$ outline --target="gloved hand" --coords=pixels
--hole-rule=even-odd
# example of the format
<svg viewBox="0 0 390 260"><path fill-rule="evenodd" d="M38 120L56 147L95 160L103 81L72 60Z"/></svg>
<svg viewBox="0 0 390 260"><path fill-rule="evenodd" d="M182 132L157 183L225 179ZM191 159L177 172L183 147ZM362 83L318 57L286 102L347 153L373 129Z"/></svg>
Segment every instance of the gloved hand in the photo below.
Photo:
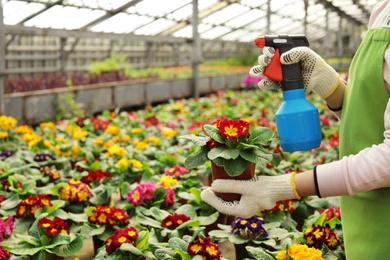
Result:
<svg viewBox="0 0 390 260"><path fill-rule="evenodd" d="M281 64L288 65L301 62L303 81L305 92L308 93L312 90L318 94L324 99L330 96L338 86L340 82L340 75L316 53L308 47L296 47L280 55L280 60ZM269 64L275 52L274 48L265 46L263 49L263 54L259 56L258 61L259 65L255 66L251 68L249 74L255 77L259 77L263 75L265 69ZM267 78L265 78L258 83L258 86L262 89L272 89L277 90L281 88L281 83Z"/></svg>
<svg viewBox="0 0 390 260"><path fill-rule="evenodd" d="M220 212L225 214L248 218L254 215L260 211L270 209L274 207L277 201L281 201L291 199L299 199L298 195L295 194L292 180L293 175L289 174L285 174L278 176L258 176L249 180L233 180L219 179L214 181L210 187L202 191L201 196L202 199ZM216 195L213 191L217 192L234 193L242 194L240 201L229 202L222 199Z"/></svg>

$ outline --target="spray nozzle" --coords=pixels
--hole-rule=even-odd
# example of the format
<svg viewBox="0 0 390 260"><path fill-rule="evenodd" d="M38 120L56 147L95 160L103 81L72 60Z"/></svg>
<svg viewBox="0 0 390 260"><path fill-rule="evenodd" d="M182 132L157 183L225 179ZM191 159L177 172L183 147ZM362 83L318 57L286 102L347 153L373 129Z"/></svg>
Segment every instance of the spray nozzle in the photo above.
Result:
<svg viewBox="0 0 390 260"><path fill-rule="evenodd" d="M282 65L280 62L280 55L290 50L295 47L302 46L309 46L309 43L305 35L274 35L270 36L266 35L259 35L255 40L255 45L259 48L263 48L266 46L272 47L275 49L275 53L270 63L265 70L263 74L272 80L281 81L283 90L289 90L293 89L302 88L303 84L302 79L301 66L299 63L290 65Z"/></svg>

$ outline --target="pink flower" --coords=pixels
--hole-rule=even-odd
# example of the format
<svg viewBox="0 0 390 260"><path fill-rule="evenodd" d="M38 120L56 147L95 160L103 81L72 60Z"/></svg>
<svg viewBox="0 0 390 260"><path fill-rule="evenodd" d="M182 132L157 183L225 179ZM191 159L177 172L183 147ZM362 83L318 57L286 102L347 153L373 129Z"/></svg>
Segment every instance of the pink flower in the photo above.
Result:
<svg viewBox="0 0 390 260"><path fill-rule="evenodd" d="M156 187L156 184L152 182L146 182L138 185L139 188L142 189L143 195L145 199L149 200L153 198L153 194Z"/></svg>
<svg viewBox="0 0 390 260"><path fill-rule="evenodd" d="M189 172L189 169L179 165L176 165L176 166L169 168L164 171L164 173L168 175L173 176L179 177L184 175L185 173Z"/></svg>
<svg viewBox="0 0 390 260"><path fill-rule="evenodd" d="M142 188L138 187L136 187L133 191L128 193L127 196L127 200L129 200L131 204L135 205L133 206L138 206L142 203L144 198L144 194Z"/></svg>
<svg viewBox="0 0 390 260"><path fill-rule="evenodd" d="M164 203L164 206L167 207L172 206L174 204L174 200L175 196L174 191L170 188L166 188L166 195Z"/></svg>

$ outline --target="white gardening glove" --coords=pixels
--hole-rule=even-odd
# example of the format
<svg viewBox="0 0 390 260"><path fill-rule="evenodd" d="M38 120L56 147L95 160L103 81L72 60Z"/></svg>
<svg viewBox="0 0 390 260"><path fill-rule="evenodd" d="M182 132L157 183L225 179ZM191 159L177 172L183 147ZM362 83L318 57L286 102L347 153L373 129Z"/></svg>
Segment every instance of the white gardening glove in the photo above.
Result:
<svg viewBox="0 0 390 260"><path fill-rule="evenodd" d="M281 64L288 65L301 62L303 81L305 92L308 93L312 90L318 94L324 99L328 97L332 94L339 84L340 78L339 74L316 53L308 47L296 47L280 55L280 60ZM265 46L263 49L263 54L258 57L258 63L261 64L251 68L249 73L251 76L258 77L263 76L264 71L269 64L275 52L274 48ZM281 88L281 83L267 78L265 78L258 83L258 86L262 89L272 89L277 90Z"/></svg>
<svg viewBox="0 0 390 260"><path fill-rule="evenodd" d="M292 174L284 174L279 176L260 176L247 180L233 180L219 179L214 181L210 187L202 191L201 195L202 199L220 212L225 214L248 218L263 210L271 209L275 206L276 202L291 199L297 199L299 195L295 193L291 178ZM213 191L218 192L242 194L240 201L229 202L222 199L216 195Z"/></svg>

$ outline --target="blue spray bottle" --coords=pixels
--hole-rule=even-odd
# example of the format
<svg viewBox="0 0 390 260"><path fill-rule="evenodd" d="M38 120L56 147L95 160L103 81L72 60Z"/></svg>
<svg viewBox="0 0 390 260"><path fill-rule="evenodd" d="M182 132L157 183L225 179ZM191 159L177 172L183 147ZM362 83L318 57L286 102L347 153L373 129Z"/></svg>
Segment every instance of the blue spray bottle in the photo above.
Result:
<svg viewBox="0 0 390 260"><path fill-rule="evenodd" d="M278 134L282 140L280 144L284 152L288 152L308 150L319 147L322 137L320 125L318 109L307 100L304 90L303 83L301 64L283 65L280 62L280 54L286 52L294 47L301 46L309 46L309 42L305 36L276 35L278 36L260 36L256 38L255 43L257 47L262 48L269 46L275 48L275 54L270 63L265 70L264 75L273 80L281 81L284 101L276 113L276 123Z"/></svg>

